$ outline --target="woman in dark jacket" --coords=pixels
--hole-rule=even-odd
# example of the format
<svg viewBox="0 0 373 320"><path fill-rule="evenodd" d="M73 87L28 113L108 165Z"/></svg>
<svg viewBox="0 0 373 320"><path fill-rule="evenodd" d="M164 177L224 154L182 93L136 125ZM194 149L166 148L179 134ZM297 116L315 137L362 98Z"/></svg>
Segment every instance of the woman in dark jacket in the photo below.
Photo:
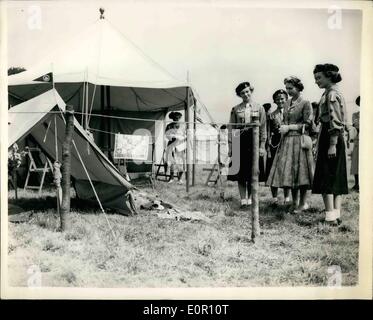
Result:
<svg viewBox="0 0 373 320"><path fill-rule="evenodd" d="M321 130L319 139L316 166L313 185L312 192L316 194L322 194L325 207L325 221L333 225L337 225L341 222L340 217L342 195L348 193L345 144L344 137L346 104L343 96L340 90L336 84L342 80L338 67L332 64L317 64L313 71L316 84L321 88L325 90L321 98L319 105L319 119L321 123Z"/></svg>
<svg viewBox="0 0 373 320"><path fill-rule="evenodd" d="M230 119L228 127L229 152L231 155L231 163L228 174L228 180L237 181L241 200L241 208L252 204L251 195L252 161L252 151L253 146L252 141L252 127L246 125L252 122L253 117L259 118L260 125L259 128L259 136L260 144L259 155L263 156L265 152L266 130L266 116L264 108L252 100L252 93L254 89L249 82L243 82L238 85L235 90L238 97L242 99L241 103L232 108L230 115Z"/></svg>

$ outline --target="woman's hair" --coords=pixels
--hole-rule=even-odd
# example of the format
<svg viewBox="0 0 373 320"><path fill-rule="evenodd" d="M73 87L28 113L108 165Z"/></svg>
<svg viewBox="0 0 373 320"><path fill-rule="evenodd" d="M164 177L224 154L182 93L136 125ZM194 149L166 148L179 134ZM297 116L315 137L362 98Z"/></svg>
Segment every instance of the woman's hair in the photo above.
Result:
<svg viewBox="0 0 373 320"><path fill-rule="evenodd" d="M326 63L328 64L317 64L314 69L313 72L314 74L320 72L322 72L326 77L330 79L332 83L337 83L341 81L343 79L342 78L339 72L339 68L335 65Z"/></svg>
<svg viewBox="0 0 373 320"><path fill-rule="evenodd" d="M182 116L183 115L179 112L172 111L169 115L169 118L175 121L178 121Z"/></svg>
<svg viewBox="0 0 373 320"><path fill-rule="evenodd" d="M284 79L284 84L289 83L293 85L298 91L303 91L304 87L304 86L300 79L294 76L290 76Z"/></svg>
<svg viewBox="0 0 373 320"><path fill-rule="evenodd" d="M273 94L272 96L274 103L278 95L283 94L286 96L286 100L288 97L288 95L286 91L282 89L278 89L280 90L276 90Z"/></svg>
<svg viewBox="0 0 373 320"><path fill-rule="evenodd" d="M240 83L236 88L235 91L237 96L240 96L241 91L248 87L250 88L251 92L253 92L254 88L249 82L244 82Z"/></svg>
<svg viewBox="0 0 373 320"><path fill-rule="evenodd" d="M271 107L271 104L269 103L265 103L264 102L263 107L266 113L268 112Z"/></svg>
<svg viewBox="0 0 373 320"><path fill-rule="evenodd" d="M360 96L358 96L355 101L356 105L360 106Z"/></svg>
<svg viewBox="0 0 373 320"><path fill-rule="evenodd" d="M313 117L315 121L318 119L319 113L319 103L314 101L314 102L311 103L311 104L313 111Z"/></svg>

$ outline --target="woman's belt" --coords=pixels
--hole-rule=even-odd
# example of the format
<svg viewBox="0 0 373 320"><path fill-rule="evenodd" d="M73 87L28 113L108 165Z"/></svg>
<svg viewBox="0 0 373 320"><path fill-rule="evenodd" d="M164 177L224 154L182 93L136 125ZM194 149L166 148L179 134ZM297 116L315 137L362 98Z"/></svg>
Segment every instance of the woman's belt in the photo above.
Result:
<svg viewBox="0 0 373 320"><path fill-rule="evenodd" d="M300 132L293 130L290 131L285 135L290 136L299 136L302 134Z"/></svg>

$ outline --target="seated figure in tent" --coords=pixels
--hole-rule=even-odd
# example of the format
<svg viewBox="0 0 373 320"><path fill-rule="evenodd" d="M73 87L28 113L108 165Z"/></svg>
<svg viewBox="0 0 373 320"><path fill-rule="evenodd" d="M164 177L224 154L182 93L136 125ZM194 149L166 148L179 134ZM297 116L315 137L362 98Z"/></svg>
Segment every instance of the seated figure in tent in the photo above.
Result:
<svg viewBox="0 0 373 320"><path fill-rule="evenodd" d="M179 184L183 184L182 177L185 170L186 150L186 136L185 131L183 127L179 121L182 116L181 112L171 112L168 117L174 121L170 123L166 126L165 136L168 141L165 154L166 166L170 168L170 178L169 183L174 181L175 173L177 176Z"/></svg>

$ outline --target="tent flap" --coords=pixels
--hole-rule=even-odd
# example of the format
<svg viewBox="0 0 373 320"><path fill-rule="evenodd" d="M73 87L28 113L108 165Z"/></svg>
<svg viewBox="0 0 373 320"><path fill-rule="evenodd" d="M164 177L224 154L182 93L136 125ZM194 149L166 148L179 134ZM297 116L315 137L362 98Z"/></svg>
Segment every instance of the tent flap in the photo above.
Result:
<svg viewBox="0 0 373 320"><path fill-rule="evenodd" d="M81 199L92 199L91 194L94 194L90 184L89 179L98 189L96 191L100 200L104 206L109 207L113 206L124 211L128 211L124 196L128 190L133 188L131 184L125 180L114 166L106 157L99 148L89 137L75 118L74 120L74 127L73 142L71 148L71 174L75 181L78 188L77 192ZM65 136L65 124L63 116L63 112L65 105L63 101L56 91L53 89L41 95L16 106L8 111L9 119L8 129L9 133L9 138L8 147L29 132L39 145L42 150L52 159L61 161L62 157L62 147ZM107 190L112 190L109 198Z"/></svg>

